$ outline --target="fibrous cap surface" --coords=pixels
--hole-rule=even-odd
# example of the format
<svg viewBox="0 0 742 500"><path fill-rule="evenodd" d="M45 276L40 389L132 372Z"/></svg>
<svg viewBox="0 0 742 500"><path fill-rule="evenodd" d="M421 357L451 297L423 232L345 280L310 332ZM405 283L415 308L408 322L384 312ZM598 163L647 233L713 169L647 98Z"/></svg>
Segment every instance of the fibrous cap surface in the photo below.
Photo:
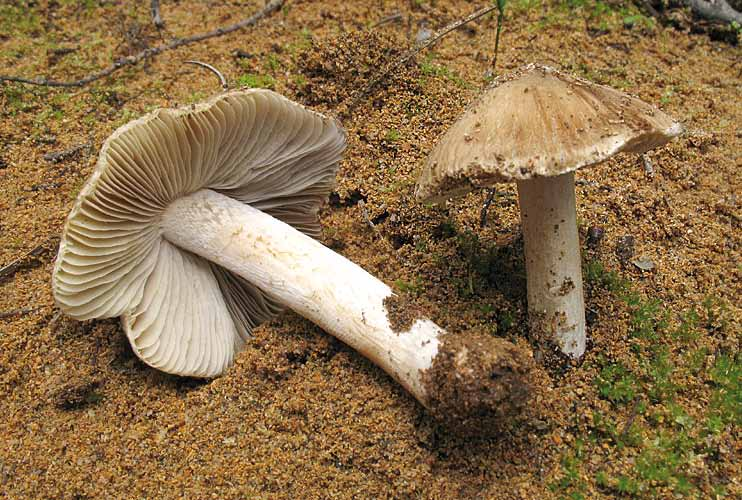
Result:
<svg viewBox="0 0 742 500"><path fill-rule="evenodd" d="M280 307L268 295L232 273L189 252L183 251L163 238L159 222L170 202L201 189L210 189L251 205L314 237L319 234L318 209L333 186L337 166L345 145L345 135L338 123L268 90L250 90L225 93L203 103L179 109L160 109L117 130L104 144L94 173L83 188L66 222L53 275L53 291L56 302L65 313L77 319L103 318L119 316L135 353L149 365L171 373L207 377L219 375L230 365L253 327L280 312Z"/></svg>
<svg viewBox="0 0 742 500"><path fill-rule="evenodd" d="M531 64L512 74L497 79L465 112L436 145L430 154L417 185L416 196L425 201L464 193L474 187L489 187L496 183L559 175L601 162L619 152L641 153L664 144L682 131L681 126L666 114L637 98L614 89L568 75L547 66Z"/></svg>

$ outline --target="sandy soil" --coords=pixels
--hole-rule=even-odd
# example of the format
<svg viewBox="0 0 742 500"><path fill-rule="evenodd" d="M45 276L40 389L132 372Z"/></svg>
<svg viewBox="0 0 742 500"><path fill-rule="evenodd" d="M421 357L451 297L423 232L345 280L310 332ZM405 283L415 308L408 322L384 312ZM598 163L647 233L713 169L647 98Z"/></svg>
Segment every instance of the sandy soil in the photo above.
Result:
<svg viewBox="0 0 742 500"><path fill-rule="evenodd" d="M740 219L742 124L742 53L738 46L648 22L615 2L572 2L570 7L523 0L510 5L496 71L505 72L529 62L543 62L638 95L684 122L686 135L649 155L651 174L637 158L620 157L578 174L577 204L584 251L590 345L582 363L553 364L536 350L535 394L527 410L507 424L496 438L457 437L441 426L383 372L303 319L287 313L261 328L227 374L213 381L183 379L155 372L134 357L116 319L78 323L62 316L54 306L49 283L58 236L77 192L92 170L99 146L118 126L154 108L195 102L220 90L214 76L181 62L194 58L217 66L234 86L263 84L327 113L340 113L349 95L407 47L424 26L434 30L475 10L479 4L462 0L424 2L297 0L252 29L162 54L145 65L126 69L83 89L63 90L0 83L0 268L18 260L14 270L0 277L0 498L562 498L724 498L742 494L739 463ZM478 226L484 193L474 193L441 207L419 205L412 196L417 173L436 140L487 82L494 46L494 18L488 17L454 34L395 73L344 119L350 144L338 176L338 186L323 211L324 242L385 281L456 334L495 334L531 350L525 311L525 284L515 187L502 184L484 228ZM93 2L39 0L30 7L19 1L0 5L0 74L79 76L169 38L203 31L243 19L263 2L163 1L166 32L158 33L149 20L148 2L126 0ZM79 147L56 163L43 156ZM653 269L644 272L631 261L652 261ZM397 12L400 16L377 27L377 22Z"/></svg>

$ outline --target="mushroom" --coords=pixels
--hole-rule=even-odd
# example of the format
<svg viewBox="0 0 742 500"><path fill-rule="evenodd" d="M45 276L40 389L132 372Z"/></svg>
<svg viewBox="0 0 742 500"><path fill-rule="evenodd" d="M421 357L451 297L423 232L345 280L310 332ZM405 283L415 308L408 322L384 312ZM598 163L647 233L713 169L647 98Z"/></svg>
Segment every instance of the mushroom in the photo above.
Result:
<svg viewBox="0 0 742 500"><path fill-rule="evenodd" d="M573 358L580 358L585 350L586 338L580 250L575 207L574 170L597 164L621 152L641 153L664 144L682 131L681 126L664 113L636 98L616 90L565 74L546 66L531 64L510 75L497 79L459 119L436 145L429 157L417 184L416 195L421 200L436 201L480 187L490 187L499 182L516 181L519 195L527 277L527 295L531 332L535 339L545 338L557 345L561 352Z"/></svg>
<svg viewBox="0 0 742 500"><path fill-rule="evenodd" d="M393 295L390 287L312 238L319 235L318 209L330 191L345 144L345 134L338 123L265 89L224 93L204 103L177 110L160 109L117 130L104 144L94 173L81 192L67 220L53 274L53 293L58 306L67 314L78 319L119 317L134 352L148 365L173 374L212 378L225 372L256 326L287 307L309 319L374 362L430 409L466 416L485 413L500 417L524 402L529 358L508 341L491 338L454 338L427 318L419 318L403 332L392 328L385 302Z"/></svg>

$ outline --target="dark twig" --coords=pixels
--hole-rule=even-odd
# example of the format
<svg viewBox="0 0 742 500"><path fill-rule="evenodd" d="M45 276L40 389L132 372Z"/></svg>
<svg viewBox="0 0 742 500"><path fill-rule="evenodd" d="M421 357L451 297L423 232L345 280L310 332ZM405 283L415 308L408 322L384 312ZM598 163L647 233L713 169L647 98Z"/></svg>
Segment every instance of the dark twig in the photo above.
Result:
<svg viewBox="0 0 742 500"><path fill-rule="evenodd" d="M482 207L480 214L480 227L484 228L486 226L488 210L490 206L494 200L497 194L495 187L487 189L487 195Z"/></svg>
<svg viewBox="0 0 742 500"><path fill-rule="evenodd" d="M662 19L663 17L654 7L649 0L639 0L640 7L644 10L646 14L659 19Z"/></svg>
<svg viewBox="0 0 742 500"><path fill-rule="evenodd" d="M56 152L48 153L43 156L43 160L53 163L57 163L67 159L75 155L79 152L84 149L92 149L92 143L88 142L89 143L84 143L73 146L65 150Z"/></svg>
<svg viewBox="0 0 742 500"><path fill-rule="evenodd" d="M362 199L358 203L359 208L361 209L362 217L364 221L374 232L378 236L382 239L384 239L379 230L373 222L370 217L366 208L365 203Z"/></svg>
<svg viewBox="0 0 742 500"><path fill-rule="evenodd" d="M0 312L0 321L5 319L27 314L35 311L41 308L37 307L35 308L28 308L9 310L11 311Z"/></svg>
<svg viewBox="0 0 742 500"><path fill-rule="evenodd" d="M652 162L646 154L645 154L640 155L640 156L646 176L651 178L654 174L654 170Z"/></svg>
<svg viewBox="0 0 742 500"><path fill-rule="evenodd" d="M630 415L620 434L620 439L625 440L628 435L633 424L635 420L639 413L639 406L642 400L642 396L636 396L633 402Z"/></svg>
<svg viewBox="0 0 742 500"><path fill-rule="evenodd" d="M153 23L157 29L162 29L166 26L161 16L160 9L160 0L151 0L151 14Z"/></svg>
<svg viewBox="0 0 742 500"><path fill-rule="evenodd" d="M133 66L140 62L151 58L163 52L205 40L221 36L252 26L265 17L281 8L286 0L271 0L265 7L250 17L230 26L217 28L216 30L187 37L175 39L166 44L144 50L135 55L119 59L112 65L78 80L70 81L57 81L44 78L29 79L21 77L0 75L0 81L4 81L54 87L81 87L98 80L104 78L121 69L128 66Z"/></svg>
<svg viewBox="0 0 742 500"><path fill-rule="evenodd" d="M194 60L189 60L184 62L187 64L191 64L199 66L207 69L213 73L218 77L223 90L225 91L228 90L228 84L226 79L221 72L211 65L200 61Z"/></svg>
<svg viewBox="0 0 742 500"><path fill-rule="evenodd" d="M390 15L384 17L375 23L373 27L380 27L384 25L400 21L403 19L403 15L399 12L397 12Z"/></svg>
<svg viewBox="0 0 742 500"><path fill-rule="evenodd" d="M386 68L370 80L364 87L349 98L349 103L344 113L347 115L382 81L388 77L392 72L406 63L418 54L433 45L449 33L489 13L498 8L496 4L478 10L466 17L451 23L428 38L418 43L399 58L387 65Z"/></svg>
<svg viewBox="0 0 742 500"><path fill-rule="evenodd" d="M43 243L37 246L19 258L0 268L0 283L15 275L15 273L23 269L34 266L40 256L49 250L47 247L48 244L56 239L56 237L51 237Z"/></svg>
<svg viewBox="0 0 742 500"><path fill-rule="evenodd" d="M726 0L686 0L686 3L694 13L706 19L730 23L735 22L742 25L742 13L738 12L728 4Z"/></svg>

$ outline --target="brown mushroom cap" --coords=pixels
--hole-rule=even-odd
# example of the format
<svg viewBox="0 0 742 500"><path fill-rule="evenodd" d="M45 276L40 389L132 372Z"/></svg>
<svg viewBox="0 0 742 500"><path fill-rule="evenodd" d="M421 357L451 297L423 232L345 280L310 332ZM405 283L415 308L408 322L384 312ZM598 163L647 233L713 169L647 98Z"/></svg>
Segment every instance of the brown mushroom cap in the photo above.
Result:
<svg viewBox="0 0 742 500"><path fill-rule="evenodd" d="M446 133L431 153L418 182L416 196L424 200L465 193L473 187L490 186L498 182L555 176L601 162L619 152L641 153L664 144L682 131L681 126L666 114L637 98L616 90L565 74L548 66L529 64L513 74L497 79Z"/></svg>

